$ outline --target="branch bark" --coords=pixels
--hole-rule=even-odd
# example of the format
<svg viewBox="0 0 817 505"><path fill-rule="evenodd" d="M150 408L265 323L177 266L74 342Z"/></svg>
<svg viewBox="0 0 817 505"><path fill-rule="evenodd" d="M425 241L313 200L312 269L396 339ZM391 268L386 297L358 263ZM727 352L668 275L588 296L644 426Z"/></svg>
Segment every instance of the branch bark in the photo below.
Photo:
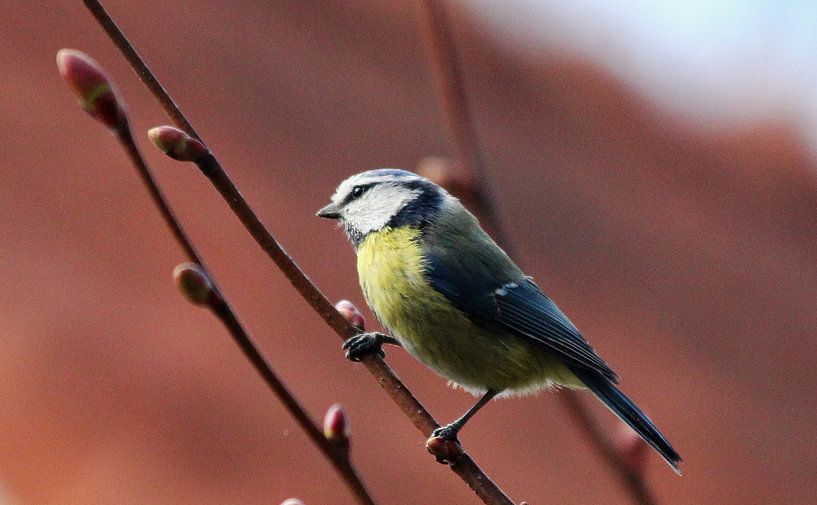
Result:
<svg viewBox="0 0 817 505"><path fill-rule="evenodd" d="M201 256L197 251L172 210L136 145L129 127L126 122L122 127L115 130L115 135L142 179L161 215L177 241L191 261L200 266L212 284L213 295L208 306L225 326L238 346L265 382L312 441L330 462L346 483L350 491L361 505L376 505L348 457L328 441L309 415L275 372L240 321L205 265Z"/></svg>
<svg viewBox="0 0 817 505"><path fill-rule="evenodd" d="M323 294L309 279L260 221L215 157L211 153L197 162L201 170L210 180L260 246L284 274L293 286L330 327L344 340L359 332L340 314ZM200 140L200 136L101 4L96 0L82 0L86 6L127 60L143 82L160 103L168 116L178 127ZM382 359L377 356L369 355L360 360L385 391L425 437L440 425L406 387ZM486 505L513 505L513 503L467 454L463 455L450 467L477 495Z"/></svg>

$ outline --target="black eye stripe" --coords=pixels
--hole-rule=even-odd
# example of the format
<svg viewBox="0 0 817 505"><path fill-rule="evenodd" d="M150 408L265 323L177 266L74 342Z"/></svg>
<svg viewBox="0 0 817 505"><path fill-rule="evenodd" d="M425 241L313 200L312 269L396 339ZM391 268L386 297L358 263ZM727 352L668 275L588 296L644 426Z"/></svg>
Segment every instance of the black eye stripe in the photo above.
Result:
<svg viewBox="0 0 817 505"><path fill-rule="evenodd" d="M344 200L343 205L361 196L369 189L377 183L369 183L371 184L358 185L354 187Z"/></svg>

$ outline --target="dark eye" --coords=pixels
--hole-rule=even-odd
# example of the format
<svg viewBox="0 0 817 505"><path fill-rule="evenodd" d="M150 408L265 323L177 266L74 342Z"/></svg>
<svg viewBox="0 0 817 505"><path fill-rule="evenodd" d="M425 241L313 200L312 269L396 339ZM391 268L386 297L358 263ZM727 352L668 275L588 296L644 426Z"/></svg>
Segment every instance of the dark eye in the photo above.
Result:
<svg viewBox="0 0 817 505"><path fill-rule="evenodd" d="M352 198L358 198L363 195L363 194L365 190L362 186L355 186L352 191Z"/></svg>

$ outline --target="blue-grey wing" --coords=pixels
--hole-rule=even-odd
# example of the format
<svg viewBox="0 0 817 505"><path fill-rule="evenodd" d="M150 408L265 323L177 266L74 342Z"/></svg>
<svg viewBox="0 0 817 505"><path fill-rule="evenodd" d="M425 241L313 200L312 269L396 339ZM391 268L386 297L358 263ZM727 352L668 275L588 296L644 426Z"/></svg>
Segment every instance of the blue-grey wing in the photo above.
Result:
<svg viewBox="0 0 817 505"><path fill-rule="evenodd" d="M524 276L521 272L493 242L478 244L475 248L467 241L427 241L425 276L433 288L445 296L453 305L466 314L472 321L485 327L503 329L558 357L566 364L596 371L614 383L618 382L617 376L605 362L599 357L574 325L555 304L530 278ZM463 246L455 250L451 247L452 242Z"/></svg>
<svg viewBox="0 0 817 505"><path fill-rule="evenodd" d="M597 371L612 382L617 383L618 378L611 368L599 357L574 325L555 304L532 280L526 278L520 282L506 284L493 292L497 308L496 320L517 335L524 337L528 341L539 345L563 358L570 364L577 365Z"/></svg>

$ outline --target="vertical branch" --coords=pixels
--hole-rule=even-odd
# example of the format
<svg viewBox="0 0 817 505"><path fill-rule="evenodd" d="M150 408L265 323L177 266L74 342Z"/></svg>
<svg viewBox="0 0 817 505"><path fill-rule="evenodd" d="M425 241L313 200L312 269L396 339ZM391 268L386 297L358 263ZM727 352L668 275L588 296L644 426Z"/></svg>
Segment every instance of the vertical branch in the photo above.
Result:
<svg viewBox="0 0 817 505"><path fill-rule="evenodd" d="M486 177L486 172L467 98L462 69L444 0L420 0L426 41L427 55L430 62L438 92L445 109L451 145L455 155L471 172L475 199L489 227L501 245L512 256L512 245L498 215L495 201ZM655 500L643 478L627 465L616 448L577 396L571 391L561 391L558 398L579 427L581 432L598 455L611 466L636 503L643 505L655 505Z"/></svg>
<svg viewBox="0 0 817 505"><path fill-rule="evenodd" d="M446 112L445 118L449 134L449 143L456 159L465 164L466 168L471 172L476 199L481 207L480 212L497 241L513 257L513 247L500 220L494 196L487 188L491 187L471 113L466 94L462 69L453 34L450 29L446 6L442 0L421 0L421 12L424 22L427 56L432 67L434 79L440 98Z"/></svg>

